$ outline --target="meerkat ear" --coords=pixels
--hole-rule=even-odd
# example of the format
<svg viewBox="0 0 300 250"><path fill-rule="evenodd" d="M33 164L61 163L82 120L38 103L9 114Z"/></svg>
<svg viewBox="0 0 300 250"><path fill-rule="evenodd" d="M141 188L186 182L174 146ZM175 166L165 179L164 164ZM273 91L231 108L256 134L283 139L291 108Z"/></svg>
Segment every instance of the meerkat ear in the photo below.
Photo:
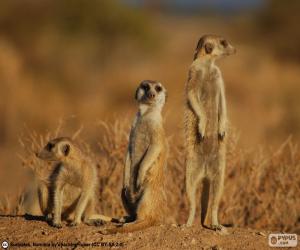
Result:
<svg viewBox="0 0 300 250"><path fill-rule="evenodd" d="M196 60L198 55L199 51L203 45L203 40L201 37L198 41L196 48L195 47L194 58L192 59Z"/></svg>
<svg viewBox="0 0 300 250"><path fill-rule="evenodd" d="M62 152L64 156L68 156L70 151L70 145L68 144L66 144L62 146Z"/></svg>
<svg viewBox="0 0 300 250"><path fill-rule="evenodd" d="M139 88L137 88L135 92L135 100L138 100L138 94Z"/></svg>
<svg viewBox="0 0 300 250"><path fill-rule="evenodd" d="M209 43L207 43L204 45L205 51L207 54L211 54L213 50L214 47L213 44Z"/></svg>
<svg viewBox="0 0 300 250"><path fill-rule="evenodd" d="M199 52L200 51L196 50L195 49L194 56L193 60L196 60Z"/></svg>
<svg viewBox="0 0 300 250"><path fill-rule="evenodd" d="M138 102L141 97L142 94L143 96L144 92L145 91L141 88L141 84L136 90L135 94L135 98ZM142 93L139 92L142 91Z"/></svg>

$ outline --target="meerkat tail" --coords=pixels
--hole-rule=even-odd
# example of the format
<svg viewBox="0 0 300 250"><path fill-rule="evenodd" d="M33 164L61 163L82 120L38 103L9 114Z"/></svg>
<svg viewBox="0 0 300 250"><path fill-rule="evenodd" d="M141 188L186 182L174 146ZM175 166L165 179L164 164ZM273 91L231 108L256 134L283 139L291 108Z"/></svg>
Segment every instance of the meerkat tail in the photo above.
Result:
<svg viewBox="0 0 300 250"><path fill-rule="evenodd" d="M120 227L116 227L111 229L108 229L106 230L107 234L123 233L127 233L141 230L151 226L155 225L155 220L151 219L146 219L142 220L126 224Z"/></svg>
<svg viewBox="0 0 300 250"><path fill-rule="evenodd" d="M101 220L107 222L116 222L117 220L117 219L107 216L99 214L94 214L90 216L89 219L94 220Z"/></svg>

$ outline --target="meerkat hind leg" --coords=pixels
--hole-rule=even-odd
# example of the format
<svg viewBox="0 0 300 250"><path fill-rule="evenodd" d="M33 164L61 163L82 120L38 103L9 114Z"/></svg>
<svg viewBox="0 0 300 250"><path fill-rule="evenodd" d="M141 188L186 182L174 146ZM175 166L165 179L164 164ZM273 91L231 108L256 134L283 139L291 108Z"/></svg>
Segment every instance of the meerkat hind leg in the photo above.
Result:
<svg viewBox="0 0 300 250"><path fill-rule="evenodd" d="M218 213L219 205L223 189L224 181L224 175L223 171L220 171L220 173L214 177L211 181L211 220L212 218L211 228L214 230L226 232L226 228L219 223L218 218Z"/></svg>
<svg viewBox="0 0 300 250"><path fill-rule="evenodd" d="M89 201L89 192L87 191L82 191L82 192L78 201L75 211L75 217L73 222L68 225L71 226L76 226L81 223L81 221L83 213L85 210Z"/></svg>
<svg viewBox="0 0 300 250"><path fill-rule="evenodd" d="M196 165L193 166L191 165L196 163L194 162L188 162L187 165L188 170L186 176L186 189L189 202L190 205L189 214L188 220L186 225L191 227L193 223L195 218L196 210L196 194L197 188L201 179L202 179L204 174L202 169L198 169Z"/></svg>
<svg viewBox="0 0 300 250"><path fill-rule="evenodd" d="M38 195L40 207L43 214L48 215L52 209L49 204L51 203L50 200L49 190L45 183L40 183L40 184L38 188Z"/></svg>
<svg viewBox="0 0 300 250"><path fill-rule="evenodd" d="M56 191L55 189L54 204L54 214L52 222L52 226L57 228L61 228L62 227L61 222L62 205L63 191L61 187L57 187Z"/></svg>

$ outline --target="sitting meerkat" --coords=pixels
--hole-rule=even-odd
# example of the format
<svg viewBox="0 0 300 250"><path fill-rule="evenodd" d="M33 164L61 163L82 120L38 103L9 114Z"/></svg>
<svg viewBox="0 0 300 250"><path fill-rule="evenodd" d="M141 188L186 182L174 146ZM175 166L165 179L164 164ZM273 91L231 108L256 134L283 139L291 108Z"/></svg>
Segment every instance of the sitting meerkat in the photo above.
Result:
<svg viewBox="0 0 300 250"><path fill-rule="evenodd" d="M186 138L187 159L186 164L186 190L190 206L189 217L187 223L188 227L193 224L196 210L196 190L201 180L205 181L204 182L202 197L201 216L201 223L204 224L208 206L210 206L209 212L211 212L211 228L217 230L225 230L218 220L218 208L223 189L225 166L226 145L225 141L226 137L226 127L227 119L226 104L223 79L220 70L215 64L215 60L235 53L235 48L231 45L224 38L214 35L204 35L198 42L194 56L194 60L189 69L189 74L186 86L185 130Z"/></svg>
<svg viewBox="0 0 300 250"><path fill-rule="evenodd" d="M37 157L46 161L54 161L58 162L57 166L50 177L50 188L47 188L46 185L39 185L38 188L41 209L48 217L53 210L52 226L59 228L61 227L61 218L62 212L69 214L75 210L73 222L69 225L74 226L80 224L83 216L84 222L89 225L101 223L101 221L111 222L112 218L102 215L94 214L95 204L95 194L98 182L97 174L95 166L89 158L83 154L73 141L72 139L65 137L61 137L49 141L47 144L37 156Z"/></svg>
<svg viewBox="0 0 300 250"><path fill-rule="evenodd" d="M130 232L140 230L144 228L149 227L163 221L164 217L164 209L166 205L166 198L164 186L164 175L167 157L167 143L163 127L161 112L166 100L166 91L162 84L156 81L144 80L137 89L135 97L139 104L139 110L134 120L131 130L125 163L123 180L122 199L124 207L128 215L119 221L126 223L121 226L99 231L104 234Z"/></svg>

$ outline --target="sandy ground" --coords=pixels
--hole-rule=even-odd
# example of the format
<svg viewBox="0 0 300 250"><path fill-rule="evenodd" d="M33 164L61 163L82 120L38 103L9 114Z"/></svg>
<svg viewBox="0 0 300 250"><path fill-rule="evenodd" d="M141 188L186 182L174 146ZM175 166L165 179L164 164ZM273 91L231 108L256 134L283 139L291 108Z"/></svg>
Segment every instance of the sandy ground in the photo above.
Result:
<svg viewBox="0 0 300 250"><path fill-rule="evenodd" d="M83 225L73 228L65 226L61 229L56 229L51 227L44 221L33 220L29 221L21 217L0 217L0 239L2 243L4 239L10 243L10 248L33 249L104 249L108 248L131 249L215 249L269 249L268 244L268 235L270 232L250 229L228 228L228 235L221 235L213 231L197 226L190 228L181 227L174 225L164 225L152 227L138 232L124 234L110 235L103 235L99 233L99 227L94 227ZM297 249L300 249L299 243Z"/></svg>

